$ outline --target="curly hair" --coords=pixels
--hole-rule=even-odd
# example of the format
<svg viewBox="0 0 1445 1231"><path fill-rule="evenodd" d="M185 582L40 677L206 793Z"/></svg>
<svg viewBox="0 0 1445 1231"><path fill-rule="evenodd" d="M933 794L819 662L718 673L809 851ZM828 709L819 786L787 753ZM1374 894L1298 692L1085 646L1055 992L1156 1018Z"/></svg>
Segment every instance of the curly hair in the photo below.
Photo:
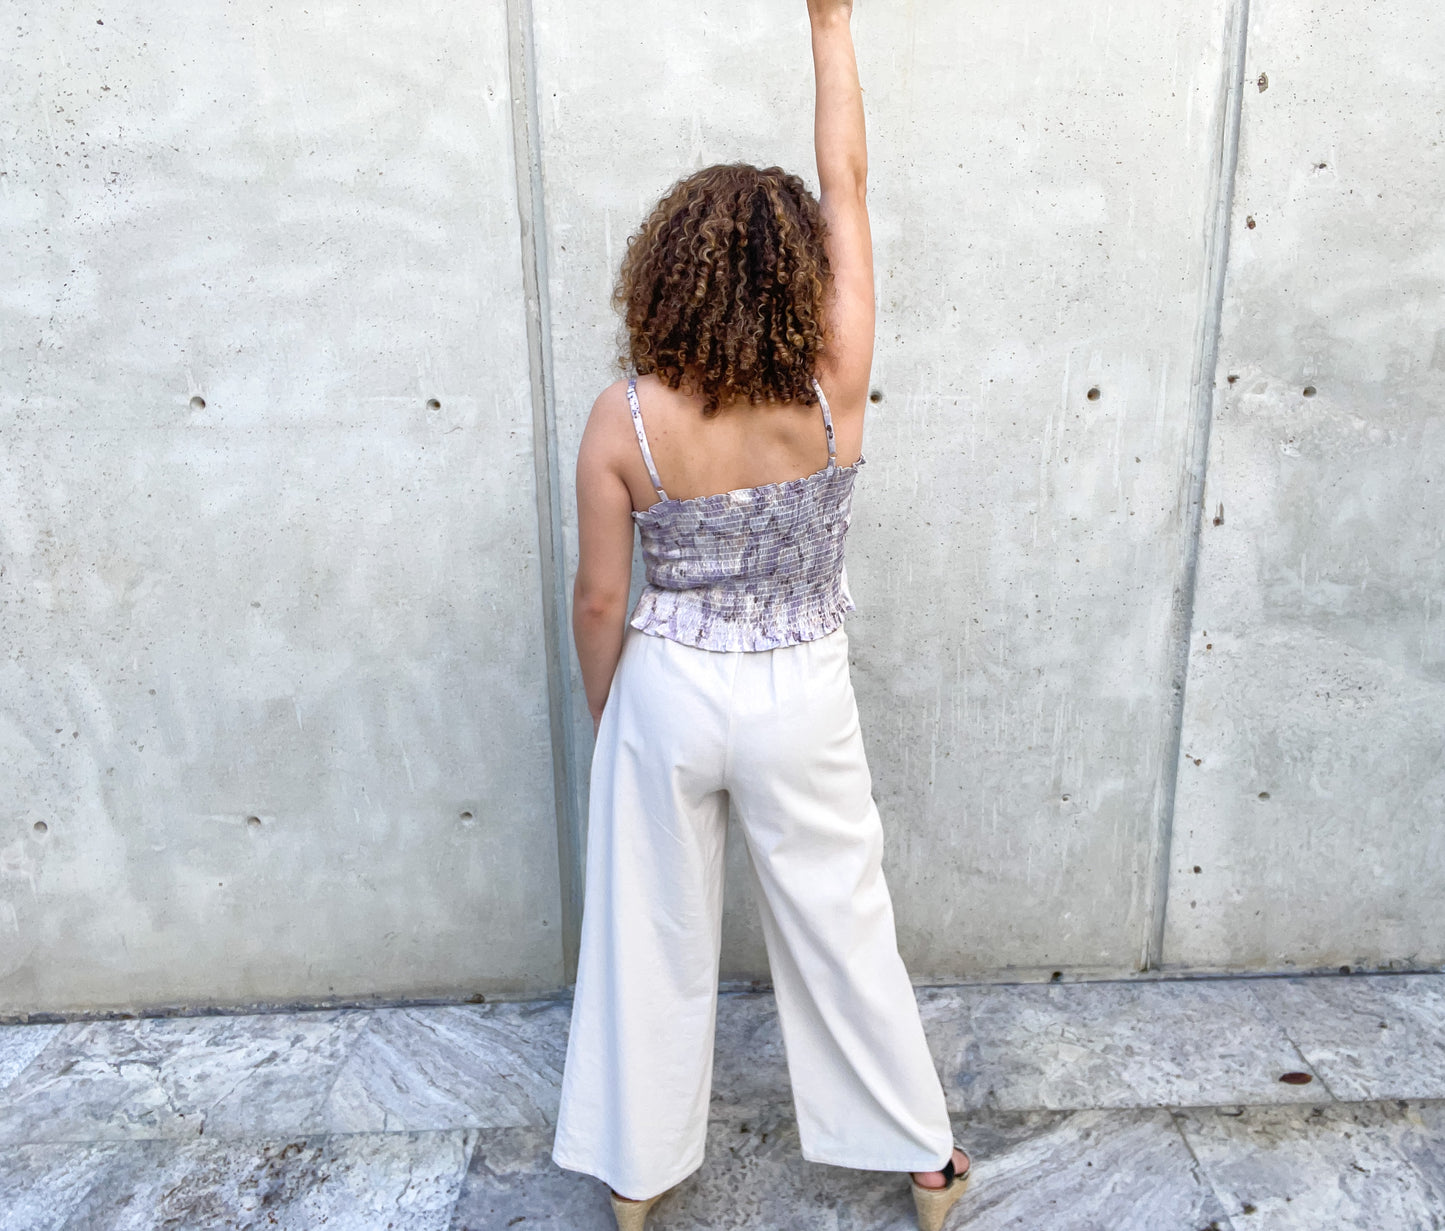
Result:
<svg viewBox="0 0 1445 1231"><path fill-rule="evenodd" d="M818 202L800 178L781 170L740 163L711 166L677 181L629 241L612 298L626 320L627 343L619 366L657 375L668 387L702 395L707 415L734 401L815 403L811 375L827 340L824 306L833 280L825 248L826 227Z"/></svg>

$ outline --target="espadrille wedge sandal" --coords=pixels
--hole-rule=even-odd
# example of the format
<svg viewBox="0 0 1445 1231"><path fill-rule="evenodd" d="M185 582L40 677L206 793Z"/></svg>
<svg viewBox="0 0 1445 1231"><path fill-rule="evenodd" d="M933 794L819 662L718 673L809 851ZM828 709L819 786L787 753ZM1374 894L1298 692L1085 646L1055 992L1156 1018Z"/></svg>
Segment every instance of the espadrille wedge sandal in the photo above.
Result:
<svg viewBox="0 0 1445 1231"><path fill-rule="evenodd" d="M948 1213L966 1189L971 1175L971 1157L962 1172L958 1172L951 1155L946 1164L941 1170L945 1180L944 1187L936 1189L925 1188L909 1177L916 1208L919 1231L941 1231Z"/></svg>
<svg viewBox="0 0 1445 1231"><path fill-rule="evenodd" d="M629 1201L621 1199L614 1193L610 1192L610 1197L618 1231L644 1231L647 1215L653 1207L666 1193L660 1194L641 1201Z"/></svg>

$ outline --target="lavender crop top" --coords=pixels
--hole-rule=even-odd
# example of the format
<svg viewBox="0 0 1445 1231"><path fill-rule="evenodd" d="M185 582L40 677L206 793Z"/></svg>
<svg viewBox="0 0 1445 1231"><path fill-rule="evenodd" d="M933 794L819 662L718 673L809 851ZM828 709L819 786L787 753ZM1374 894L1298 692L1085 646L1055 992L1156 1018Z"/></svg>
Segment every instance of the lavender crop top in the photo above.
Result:
<svg viewBox="0 0 1445 1231"><path fill-rule="evenodd" d="M659 502L632 515L639 529L647 580L629 623L643 632L710 650L764 650L817 639L837 629L854 606L847 584L843 542L850 522L853 483L864 457L848 467L838 467L830 409L817 380L812 381L821 406L828 447L827 466L802 478L680 500L669 498L660 483L644 429L633 378L626 389L637 438Z"/></svg>

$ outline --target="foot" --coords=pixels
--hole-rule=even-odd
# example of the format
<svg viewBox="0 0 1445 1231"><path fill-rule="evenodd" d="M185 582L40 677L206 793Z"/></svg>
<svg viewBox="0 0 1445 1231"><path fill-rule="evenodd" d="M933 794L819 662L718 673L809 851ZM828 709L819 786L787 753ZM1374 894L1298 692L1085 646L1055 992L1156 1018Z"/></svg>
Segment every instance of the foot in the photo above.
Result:
<svg viewBox="0 0 1445 1231"><path fill-rule="evenodd" d="M946 1186L943 1171L922 1173L911 1173L914 1181L921 1187L931 1189L940 1189ZM969 1156L963 1151L955 1147L952 1157L956 1174L961 1175L967 1170L971 1163Z"/></svg>

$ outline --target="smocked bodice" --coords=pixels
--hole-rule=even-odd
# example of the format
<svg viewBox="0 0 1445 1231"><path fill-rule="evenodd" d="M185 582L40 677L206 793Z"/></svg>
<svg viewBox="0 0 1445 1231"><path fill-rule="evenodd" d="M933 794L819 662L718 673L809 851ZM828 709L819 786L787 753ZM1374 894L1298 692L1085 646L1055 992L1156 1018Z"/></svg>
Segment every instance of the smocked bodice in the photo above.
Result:
<svg viewBox="0 0 1445 1231"><path fill-rule="evenodd" d="M854 607L847 584L843 545L850 521L853 484L864 458L845 468L836 465L831 418L820 388L830 454L828 466L806 477L683 500L668 499L657 477L642 425L633 384L628 390L644 458L662 500L632 516L639 530L647 580L630 623L639 630L711 650L763 650L815 639L835 630Z"/></svg>

